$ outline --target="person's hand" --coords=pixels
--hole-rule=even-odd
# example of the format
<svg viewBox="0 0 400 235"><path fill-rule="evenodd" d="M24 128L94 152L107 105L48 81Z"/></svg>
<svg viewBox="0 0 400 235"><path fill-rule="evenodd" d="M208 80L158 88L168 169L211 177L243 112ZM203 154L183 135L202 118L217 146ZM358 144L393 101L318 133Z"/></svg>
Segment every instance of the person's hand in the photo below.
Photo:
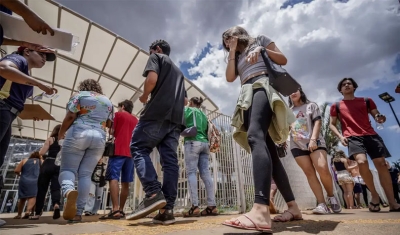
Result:
<svg viewBox="0 0 400 235"><path fill-rule="evenodd" d="M228 45L227 45L230 51L236 51L238 38L237 36L231 36L228 41Z"/></svg>
<svg viewBox="0 0 400 235"><path fill-rule="evenodd" d="M318 147L315 140L310 140L308 148L310 152L312 152L318 148Z"/></svg>
<svg viewBox="0 0 400 235"><path fill-rule="evenodd" d="M48 95L52 95L58 93L58 90L56 88L41 84L38 87L42 90Z"/></svg>
<svg viewBox="0 0 400 235"><path fill-rule="evenodd" d="M50 36L54 36L54 30L42 19L36 14L33 11L32 13L28 15L25 17L24 18L25 21L32 30L38 33L42 33L43 35L47 35L47 31L48 32L52 35Z"/></svg>
<svg viewBox="0 0 400 235"><path fill-rule="evenodd" d="M260 56L261 47L258 47L255 49L250 53L249 54L246 58L246 60L248 63L255 64L258 60L259 54Z"/></svg>
<svg viewBox="0 0 400 235"><path fill-rule="evenodd" d="M384 123L386 120L386 116L382 114L378 114L380 115L376 115L375 120L376 122L380 123Z"/></svg>
<svg viewBox="0 0 400 235"><path fill-rule="evenodd" d="M341 138L340 136L340 140L343 146L348 146L348 139L347 138L342 136Z"/></svg>
<svg viewBox="0 0 400 235"><path fill-rule="evenodd" d="M31 50L32 50L45 53L54 53L55 51L53 49L42 46L43 45L27 42L22 42L21 45L23 47L25 47Z"/></svg>
<svg viewBox="0 0 400 235"><path fill-rule="evenodd" d="M142 94L139 98L140 102L143 102L141 103L146 104L148 100L148 95Z"/></svg>

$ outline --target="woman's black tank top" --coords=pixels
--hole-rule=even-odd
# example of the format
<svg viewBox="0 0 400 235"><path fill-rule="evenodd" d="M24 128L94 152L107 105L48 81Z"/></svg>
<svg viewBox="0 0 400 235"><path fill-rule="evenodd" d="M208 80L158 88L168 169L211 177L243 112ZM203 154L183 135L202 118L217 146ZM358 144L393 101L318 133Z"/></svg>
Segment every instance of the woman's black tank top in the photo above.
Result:
<svg viewBox="0 0 400 235"><path fill-rule="evenodd" d="M48 158L56 158L57 155L61 148L61 147L58 143L58 139L57 137L53 137L54 141L52 145L50 145L48 152Z"/></svg>
<svg viewBox="0 0 400 235"><path fill-rule="evenodd" d="M334 165L337 171L341 171L346 170L346 168L343 162L334 162Z"/></svg>

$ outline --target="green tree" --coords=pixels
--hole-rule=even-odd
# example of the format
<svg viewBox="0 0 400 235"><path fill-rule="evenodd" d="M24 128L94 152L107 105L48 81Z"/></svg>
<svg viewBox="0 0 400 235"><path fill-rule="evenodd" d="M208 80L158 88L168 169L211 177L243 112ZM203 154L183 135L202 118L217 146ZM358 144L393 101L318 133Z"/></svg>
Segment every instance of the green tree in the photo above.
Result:
<svg viewBox="0 0 400 235"><path fill-rule="evenodd" d="M396 161L391 164L400 171L400 159Z"/></svg>
<svg viewBox="0 0 400 235"><path fill-rule="evenodd" d="M323 136L326 143L327 151L329 155L333 156L335 153L339 144L339 138L333 133L329 127L330 118L329 107L329 103L325 102L325 103L321 105L320 109L321 111L321 115L322 123L321 132ZM339 131L341 130L340 123L341 122L337 122L337 127Z"/></svg>

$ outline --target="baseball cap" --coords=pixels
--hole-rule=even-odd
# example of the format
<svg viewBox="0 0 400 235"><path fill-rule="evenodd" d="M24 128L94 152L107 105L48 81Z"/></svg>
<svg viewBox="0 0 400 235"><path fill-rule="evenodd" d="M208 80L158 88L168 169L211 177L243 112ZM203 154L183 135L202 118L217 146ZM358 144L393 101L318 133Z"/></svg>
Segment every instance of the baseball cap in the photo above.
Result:
<svg viewBox="0 0 400 235"><path fill-rule="evenodd" d="M50 61L50 62L55 60L56 59L56 55L54 53L50 52L39 51L42 53L46 53L46 61ZM21 52L25 49L27 48L25 47L20 46L17 51L20 52Z"/></svg>

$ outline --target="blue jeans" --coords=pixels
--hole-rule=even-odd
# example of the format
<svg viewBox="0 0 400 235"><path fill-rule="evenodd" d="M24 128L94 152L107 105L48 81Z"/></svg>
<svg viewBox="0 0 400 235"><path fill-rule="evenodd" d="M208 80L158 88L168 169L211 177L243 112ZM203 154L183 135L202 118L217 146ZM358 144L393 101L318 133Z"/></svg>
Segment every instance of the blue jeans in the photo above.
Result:
<svg viewBox="0 0 400 235"><path fill-rule="evenodd" d="M89 196L90 188L92 183L91 176L98 162L103 155L106 139L106 135L105 131L82 124L76 124L71 126L67 133L61 149L61 162L59 180L62 190L62 194L65 198L66 193L71 190L75 190L74 182L78 177L78 188L77 211L77 215L82 215L86 203Z"/></svg>
<svg viewBox="0 0 400 235"><path fill-rule="evenodd" d="M213 182L209 168L209 157L210 151L208 142L192 141L186 141L184 145L185 161L187 175L188 179L189 189L191 197L191 201L194 206L199 206L198 191L197 174L197 167L199 170L200 176L205 186L207 195L207 206L216 206L214 190Z"/></svg>
<svg viewBox="0 0 400 235"><path fill-rule="evenodd" d="M173 123L169 121L147 121L139 120L139 122L135 128L132 136L131 147L131 151L138 178L140 180L147 197L159 192L162 191L167 202L167 204L163 209L173 209L177 195L177 191L179 172L177 150L181 129L181 125ZM163 183L161 187L156 171L150 158L151 153L156 146L160 155L161 162L163 169Z"/></svg>
<svg viewBox="0 0 400 235"><path fill-rule="evenodd" d="M90 212L94 214L98 214L97 213L100 208L102 200L103 192L103 187L101 187L100 188L99 183L92 182L92 184L90 190L89 197L85 206L85 211Z"/></svg>

